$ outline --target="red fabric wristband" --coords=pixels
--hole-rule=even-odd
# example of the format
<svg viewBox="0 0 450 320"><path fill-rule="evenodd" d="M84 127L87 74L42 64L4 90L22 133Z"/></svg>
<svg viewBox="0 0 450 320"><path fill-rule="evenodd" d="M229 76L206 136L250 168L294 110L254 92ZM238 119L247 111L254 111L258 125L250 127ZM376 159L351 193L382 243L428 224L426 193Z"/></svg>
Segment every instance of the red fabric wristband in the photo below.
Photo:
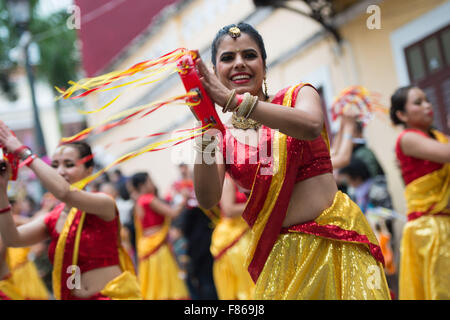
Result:
<svg viewBox="0 0 450 320"><path fill-rule="evenodd" d="M30 156L23 161L23 165L27 165L27 166L31 165L31 163L38 157L34 154L31 154Z"/></svg>
<svg viewBox="0 0 450 320"><path fill-rule="evenodd" d="M22 145L22 146L18 148L15 151L14 149L13 155L14 153L17 157L21 158L20 157L21 150L22 151L26 149L28 149L30 148L24 145Z"/></svg>
<svg viewBox="0 0 450 320"><path fill-rule="evenodd" d="M10 203L6 208L0 209L0 214L2 214L10 211L12 207Z"/></svg>

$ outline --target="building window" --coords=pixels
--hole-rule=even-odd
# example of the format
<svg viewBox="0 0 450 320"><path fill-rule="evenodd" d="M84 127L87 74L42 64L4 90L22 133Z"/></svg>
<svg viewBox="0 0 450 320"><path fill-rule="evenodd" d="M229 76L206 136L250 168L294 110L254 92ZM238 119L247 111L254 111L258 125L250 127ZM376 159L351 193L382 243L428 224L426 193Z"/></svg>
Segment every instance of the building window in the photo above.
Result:
<svg viewBox="0 0 450 320"><path fill-rule="evenodd" d="M447 26L407 47L404 52L408 68L410 83L423 89L433 106L435 117L433 125L439 130L450 135L450 129L447 124L450 117L450 25Z"/></svg>

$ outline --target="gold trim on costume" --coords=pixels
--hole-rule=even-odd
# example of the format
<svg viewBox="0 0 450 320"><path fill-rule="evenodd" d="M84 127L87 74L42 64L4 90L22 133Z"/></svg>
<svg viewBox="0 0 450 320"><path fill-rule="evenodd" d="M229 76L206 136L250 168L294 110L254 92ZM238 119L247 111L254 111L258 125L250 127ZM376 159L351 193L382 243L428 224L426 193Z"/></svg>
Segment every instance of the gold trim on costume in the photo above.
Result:
<svg viewBox="0 0 450 320"><path fill-rule="evenodd" d="M54 266L53 270L52 275L53 292L56 299L59 300L61 299L61 280L64 256L66 240L71 226L78 210L77 208L72 208L67 216L64 226L59 236L55 250L54 261Z"/></svg>

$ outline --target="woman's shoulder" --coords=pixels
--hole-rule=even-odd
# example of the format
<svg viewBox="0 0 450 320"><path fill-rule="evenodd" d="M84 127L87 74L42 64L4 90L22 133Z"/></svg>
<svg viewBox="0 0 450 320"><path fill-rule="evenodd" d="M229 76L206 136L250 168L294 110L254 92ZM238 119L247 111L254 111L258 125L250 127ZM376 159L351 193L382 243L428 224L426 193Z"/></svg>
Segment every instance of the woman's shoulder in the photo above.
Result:
<svg viewBox="0 0 450 320"><path fill-rule="evenodd" d="M44 219L44 223L49 227L51 227L55 225L61 213L65 206L65 204L64 203L60 203L54 207L51 211L45 214Z"/></svg>
<svg viewBox="0 0 450 320"><path fill-rule="evenodd" d="M141 205L147 205L151 203L155 198L155 195L153 194L144 194L138 197L137 203Z"/></svg>

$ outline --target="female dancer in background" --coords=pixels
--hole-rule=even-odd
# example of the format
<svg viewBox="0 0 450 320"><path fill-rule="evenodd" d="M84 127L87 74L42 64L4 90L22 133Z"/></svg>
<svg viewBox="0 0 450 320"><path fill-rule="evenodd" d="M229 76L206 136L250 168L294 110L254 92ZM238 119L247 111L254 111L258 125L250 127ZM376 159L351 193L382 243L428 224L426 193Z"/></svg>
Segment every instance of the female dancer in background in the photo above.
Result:
<svg viewBox="0 0 450 320"><path fill-rule="evenodd" d="M220 206L222 215L212 234L211 245L211 252L214 258L213 272L214 276L214 280L219 299L224 300L253 300L254 284L245 266L245 259L250 239L250 230L248 226L241 216L247 200L247 196L243 193L239 191L237 186L228 175L225 178Z"/></svg>
<svg viewBox="0 0 450 320"><path fill-rule="evenodd" d="M254 299L390 299L383 268L381 251L375 236L359 208L344 194L338 191L332 173L327 134L324 127L320 96L312 86L301 84L281 90L271 98L263 88L266 72L266 54L261 35L247 23L223 27L218 33L212 44L212 60L214 72L210 71L201 60L197 63L203 85L213 101L223 107L224 112L233 111L232 127L227 128L223 141L224 159L217 159L214 151L210 147L206 135L201 144L196 145L197 157L216 159L216 161L196 161L194 168L194 185L198 201L202 207L209 208L218 203L222 194L225 171L243 188L250 194L243 216L253 231L248 254L248 268L252 278L256 283ZM236 156L246 161L236 162Z"/></svg>
<svg viewBox="0 0 450 320"><path fill-rule="evenodd" d="M390 116L393 123L403 125L405 128L397 138L396 153L400 166L404 182L406 186L405 193L407 204L408 221L404 227L400 249L399 292L399 299L446 299L450 299L450 279L449 275L450 265L450 211L449 207L450 189L450 145L448 137L436 130L432 129L433 117L432 106L425 94L420 88L413 86L398 88L391 98Z"/></svg>
<svg viewBox="0 0 450 320"><path fill-rule="evenodd" d="M37 157L16 138L4 123L0 120L0 144L25 161L41 182L45 189L49 190L61 203L47 215L35 219L23 225L16 227L10 212L7 193L10 165L0 175L0 232L7 247L26 247L40 242L50 237L49 256L53 264L53 293L56 299L140 299L140 292L131 261L120 246L119 233L120 224L115 203L111 197L101 193L93 193L72 188L72 184L90 175L93 169L93 160L83 161L92 157L89 145L79 142L60 146L53 155L51 167Z"/></svg>
<svg viewBox="0 0 450 320"><path fill-rule="evenodd" d="M0 236L0 300L24 300L24 297L20 294L20 290L14 285L8 265L6 261L6 248L3 244Z"/></svg>
<svg viewBox="0 0 450 320"><path fill-rule="evenodd" d="M11 274L11 278L15 286L26 300L45 300L49 299L49 294L45 285L40 275L37 267L33 260L29 260L29 254L33 249L44 250L44 248L39 248L44 244L40 243L30 248L31 247L18 248L6 248L5 259ZM20 210L19 206L20 200L16 199L14 201L10 200L12 206L11 213L17 227L28 222L32 219L20 216Z"/></svg>
<svg viewBox="0 0 450 320"><path fill-rule="evenodd" d="M174 255L168 243L168 236L171 218L174 218L179 215L186 204L187 196L183 194L183 200L174 209L157 197L157 190L150 177L147 172L141 172L133 175L131 179L132 185L137 193L137 199L135 208L136 241L138 260L138 276L142 291L143 299L148 300L189 299L188 291L181 274Z"/></svg>

